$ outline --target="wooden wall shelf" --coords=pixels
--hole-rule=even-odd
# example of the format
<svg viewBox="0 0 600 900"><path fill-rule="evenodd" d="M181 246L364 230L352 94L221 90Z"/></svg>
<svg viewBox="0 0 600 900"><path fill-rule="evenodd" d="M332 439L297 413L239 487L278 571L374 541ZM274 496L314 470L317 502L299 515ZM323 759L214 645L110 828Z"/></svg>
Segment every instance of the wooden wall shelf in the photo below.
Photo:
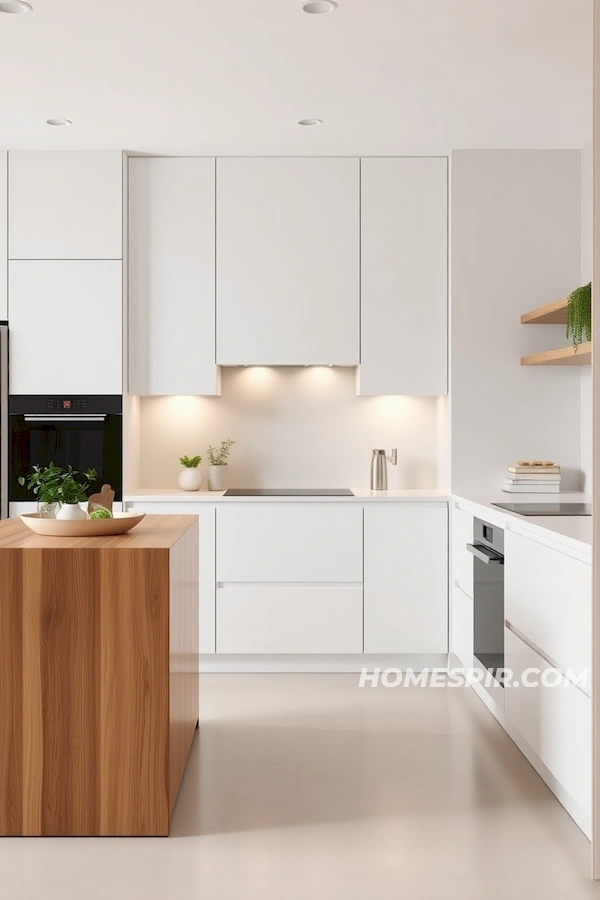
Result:
<svg viewBox="0 0 600 900"><path fill-rule="evenodd" d="M592 342L581 343L577 351L573 346L540 352L522 357L521 362L521 366L546 365L559 365L582 366L591 365L592 349Z"/></svg>
<svg viewBox="0 0 600 900"><path fill-rule="evenodd" d="M522 315L521 318L521 324L566 324L566 311L568 298L561 299L537 308Z"/></svg>

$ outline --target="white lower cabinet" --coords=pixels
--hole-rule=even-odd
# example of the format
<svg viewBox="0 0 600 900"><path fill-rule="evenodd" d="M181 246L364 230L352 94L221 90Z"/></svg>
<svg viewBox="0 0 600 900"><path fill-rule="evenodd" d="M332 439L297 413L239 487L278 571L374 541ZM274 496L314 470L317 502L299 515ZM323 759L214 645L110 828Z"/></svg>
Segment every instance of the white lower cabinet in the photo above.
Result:
<svg viewBox="0 0 600 900"><path fill-rule="evenodd" d="M395 504L365 506L364 517L364 651L368 653L431 654L446 653L448 649L448 531L446 506Z"/></svg>
<svg viewBox="0 0 600 900"><path fill-rule="evenodd" d="M451 509L451 547L452 575L453 583L458 585L469 597L473 598L473 556L467 551L467 544L472 543L474 538L474 516L455 506Z"/></svg>
<svg viewBox="0 0 600 900"><path fill-rule="evenodd" d="M455 585L452 588L452 595L450 641L450 650L458 659L464 668L470 668L473 664L473 600L459 586Z"/></svg>
<svg viewBox="0 0 600 900"><path fill-rule="evenodd" d="M294 587L248 586L219 588L217 592L217 652L227 654L251 654L256 653L275 654L300 653L305 654L362 653L362 585L348 588L301 586Z"/></svg>
<svg viewBox="0 0 600 900"><path fill-rule="evenodd" d="M589 817L591 806L591 700L578 688L556 673L557 686L548 686L540 683L540 672L551 668L548 662L510 630L505 629L505 667L513 671L513 686L505 688L505 716L585 815ZM538 682L538 686L525 686L523 680Z"/></svg>
<svg viewBox="0 0 600 900"><path fill-rule="evenodd" d="M590 637L591 607L591 565L537 541L508 530L505 533L505 619L519 632L564 670L571 668L577 672L590 667L591 644Z"/></svg>

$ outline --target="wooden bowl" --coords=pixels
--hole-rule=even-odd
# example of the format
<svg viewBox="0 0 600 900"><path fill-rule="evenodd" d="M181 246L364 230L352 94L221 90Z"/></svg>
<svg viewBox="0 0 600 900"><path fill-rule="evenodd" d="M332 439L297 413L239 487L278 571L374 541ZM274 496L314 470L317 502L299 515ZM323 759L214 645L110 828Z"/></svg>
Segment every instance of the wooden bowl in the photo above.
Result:
<svg viewBox="0 0 600 900"><path fill-rule="evenodd" d="M129 531L142 521L146 514L137 512L115 512L112 519L65 520L48 518L41 518L38 513L25 514L20 516L22 522L34 532L41 535L63 537L91 537L123 534Z"/></svg>

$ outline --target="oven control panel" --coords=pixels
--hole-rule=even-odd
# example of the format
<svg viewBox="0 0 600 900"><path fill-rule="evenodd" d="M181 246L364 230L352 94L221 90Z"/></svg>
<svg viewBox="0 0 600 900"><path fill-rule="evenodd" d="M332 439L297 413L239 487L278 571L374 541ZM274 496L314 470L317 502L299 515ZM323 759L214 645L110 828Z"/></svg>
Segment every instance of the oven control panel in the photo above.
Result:
<svg viewBox="0 0 600 900"><path fill-rule="evenodd" d="M75 398L71 399L59 398L55 398L49 397L46 402L46 410L50 412L83 412L87 411L88 407L87 399L83 398Z"/></svg>

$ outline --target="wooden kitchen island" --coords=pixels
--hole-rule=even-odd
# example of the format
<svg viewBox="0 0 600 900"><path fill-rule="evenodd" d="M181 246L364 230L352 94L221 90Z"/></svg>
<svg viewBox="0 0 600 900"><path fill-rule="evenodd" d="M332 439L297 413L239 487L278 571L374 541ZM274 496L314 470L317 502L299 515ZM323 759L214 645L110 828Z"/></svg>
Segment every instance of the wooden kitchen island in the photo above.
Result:
<svg viewBox="0 0 600 900"><path fill-rule="evenodd" d="M34 535L18 518L0 522L0 836L42 836L169 835L171 818L198 720L198 521L196 516L148 516L133 530L123 536L91 538L51 538Z"/></svg>

